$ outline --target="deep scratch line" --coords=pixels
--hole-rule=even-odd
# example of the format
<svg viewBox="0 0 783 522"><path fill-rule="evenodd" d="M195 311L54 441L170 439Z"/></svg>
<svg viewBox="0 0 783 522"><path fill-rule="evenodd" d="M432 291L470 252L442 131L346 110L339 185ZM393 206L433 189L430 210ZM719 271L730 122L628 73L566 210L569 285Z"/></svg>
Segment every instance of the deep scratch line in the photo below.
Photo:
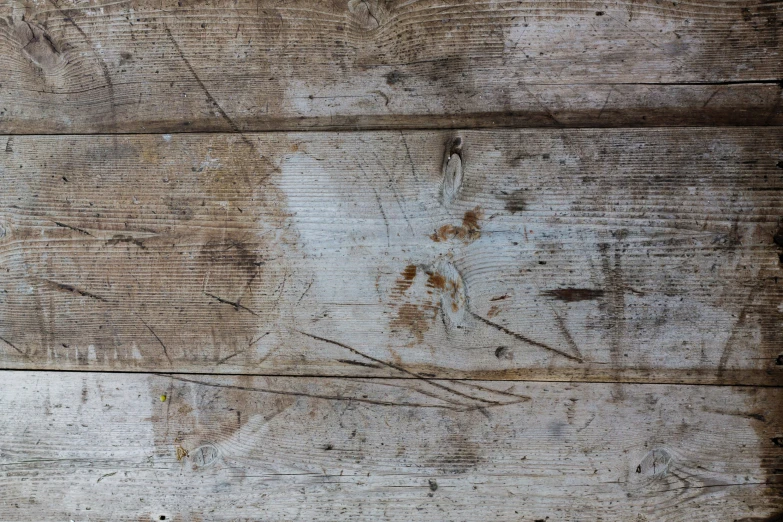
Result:
<svg viewBox="0 0 783 522"><path fill-rule="evenodd" d="M43 278L41 280L55 287L60 290L78 294L82 296L90 298L104 302L109 302L103 297L78 288L72 285L61 283L47 279Z"/></svg>
<svg viewBox="0 0 783 522"><path fill-rule="evenodd" d="M282 395L306 397L320 399L339 401L351 401L383 406L409 407L432 408L446 409L460 411L464 409L445 405L436 405L416 403L402 403L353 397L345 397L303 392L287 391L271 389L212 383L180 377L176 375L168 375L171 379L206 386L215 387L245 391L266 393Z"/></svg>
<svg viewBox="0 0 783 522"><path fill-rule="evenodd" d="M91 237L96 237L92 235L92 234L85 230L80 228L71 226L63 223L62 222L54 221L54 223L56 226L68 229L73 230Z"/></svg>
<svg viewBox="0 0 783 522"><path fill-rule="evenodd" d="M425 377L421 375L406 369L404 367L375 358L357 350L343 343L318 336L296 329L294 330L304 335L314 339L341 347L350 351L355 354L379 364L393 369L406 374L423 381L433 386L470 400L483 402L489 404L504 404L500 402L472 396L446 386Z"/></svg>
<svg viewBox="0 0 783 522"><path fill-rule="evenodd" d="M471 315L482 322L525 343L551 351L566 358L582 363L584 359L572 355L552 347L546 344L531 339L509 329L499 324L493 322L469 310L468 311Z"/></svg>
<svg viewBox="0 0 783 522"><path fill-rule="evenodd" d="M163 349L164 354L171 365L172 361L168 353L165 345L158 335L154 331L140 316L139 318L140 320L161 345Z"/></svg>
<svg viewBox="0 0 783 522"><path fill-rule="evenodd" d="M257 149L256 145L240 128L236 123L221 106L210 92L193 67L185 55L169 28L164 22L164 28L175 49L185 65L207 98L210 103L214 105L221 117L229 126L234 133L239 135L244 143L259 155L260 158L271 168L273 172L281 172L280 168L276 166L265 156ZM260 181L265 181L271 174L267 172Z"/></svg>
<svg viewBox="0 0 783 522"><path fill-rule="evenodd" d="M238 126L230 116L225 111L217 101L211 94L186 57L170 30L167 24L164 24L164 28L169 38L183 62L197 83L204 93L210 103L214 105L220 115L235 133L239 134L242 138L251 148L255 148L254 144L244 135Z"/></svg>
<svg viewBox="0 0 783 522"><path fill-rule="evenodd" d="M23 351L12 343L6 339L2 337L0 337L0 341L2 341L6 344L12 348L24 357L28 359L30 359L29 355L28 355Z"/></svg>
<svg viewBox="0 0 783 522"><path fill-rule="evenodd" d="M250 313L255 316L258 316L258 313L242 305L237 302L230 301L207 292L204 292L204 294L216 300L221 303L233 306L237 310L241 309L246 311Z"/></svg>
<svg viewBox="0 0 783 522"><path fill-rule="evenodd" d="M582 356L581 352L578 347L573 337L570 332L567 328L565 323L563 319L554 309L555 308L550 305L554 316L560 329L574 352L581 358Z"/></svg>

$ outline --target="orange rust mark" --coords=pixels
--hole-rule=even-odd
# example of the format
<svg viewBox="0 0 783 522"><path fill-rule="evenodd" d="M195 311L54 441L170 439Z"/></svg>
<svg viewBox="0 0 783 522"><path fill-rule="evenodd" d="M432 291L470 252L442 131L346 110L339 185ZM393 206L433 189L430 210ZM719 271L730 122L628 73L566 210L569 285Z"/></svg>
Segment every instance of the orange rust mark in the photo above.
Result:
<svg viewBox="0 0 783 522"><path fill-rule="evenodd" d="M420 343L423 341L425 332L429 330L430 324L430 320L426 315L424 310L417 305L407 303L401 305L398 309L397 316L389 323L393 328L397 327L404 328L410 331Z"/></svg>
<svg viewBox="0 0 783 522"><path fill-rule="evenodd" d="M479 219L483 217L483 213L481 208L477 206L472 210L465 212L463 219L463 227L469 231L479 231L480 228L478 223Z"/></svg>
<svg viewBox="0 0 783 522"><path fill-rule="evenodd" d="M417 267L414 265L408 265L403 271L400 278L396 280L396 286L394 290L394 293L401 295L405 293L412 285L417 273Z"/></svg>
<svg viewBox="0 0 783 522"><path fill-rule="evenodd" d="M500 307L495 305L491 307L487 313L487 317L491 318L498 314L500 311Z"/></svg>
<svg viewBox="0 0 783 522"><path fill-rule="evenodd" d="M434 288L441 289L445 289L446 285L446 278L442 275L438 273L431 273L428 277L427 286Z"/></svg>
<svg viewBox="0 0 783 522"><path fill-rule="evenodd" d="M435 231L430 237L433 241L438 242L447 241L451 239L458 239L467 243L477 240L481 235L479 221L483 216L483 212L481 208L477 206L472 210L466 211L463 218L461 226L448 225L444 225Z"/></svg>

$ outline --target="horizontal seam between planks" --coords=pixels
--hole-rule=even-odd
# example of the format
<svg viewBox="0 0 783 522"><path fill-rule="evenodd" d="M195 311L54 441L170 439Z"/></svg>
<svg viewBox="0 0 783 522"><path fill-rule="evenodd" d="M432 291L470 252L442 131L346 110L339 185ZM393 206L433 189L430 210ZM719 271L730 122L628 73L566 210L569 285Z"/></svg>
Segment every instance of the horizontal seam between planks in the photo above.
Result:
<svg viewBox="0 0 783 522"><path fill-rule="evenodd" d="M382 380L416 380L416 377L365 375L332 375L326 374L298 375L267 373L225 373L160 371L140 370L136 371L128 370L92 370L0 368L0 373L4 372L98 374L133 375L145 375L166 377L183 376L228 377L269 377L293 379L359 379ZM583 380L527 379L507 379L436 377L426 377L434 381L460 381L530 383L600 384L618 384L668 386L695 386L783 389L783 384L733 384L711 383L688 383L664 381Z"/></svg>
<svg viewBox="0 0 783 522"><path fill-rule="evenodd" d="M723 128L756 130L760 129L783 130L783 125L765 124L754 125L750 124L736 125L732 124L722 124L718 125L651 125L629 126L564 126L548 125L530 126L508 125L468 126L451 125L447 126L396 127L370 126L365 128L353 126L348 126L344 128L324 127L296 128L285 128L277 130L242 130L243 135L285 133L293 134L306 133L343 133L392 132L420 132L444 130L481 131L489 132L495 129L504 130L561 130L640 131L647 130L661 132L667 129L678 130L687 129L706 130ZM39 137L43 139L50 137L100 137L109 138L119 136L134 137L159 136L165 134L184 136L205 136L233 135L240 136L240 133L227 130L206 130L202 131L175 131L135 132L65 133L54 133L44 134L38 133L0 132L1 137Z"/></svg>

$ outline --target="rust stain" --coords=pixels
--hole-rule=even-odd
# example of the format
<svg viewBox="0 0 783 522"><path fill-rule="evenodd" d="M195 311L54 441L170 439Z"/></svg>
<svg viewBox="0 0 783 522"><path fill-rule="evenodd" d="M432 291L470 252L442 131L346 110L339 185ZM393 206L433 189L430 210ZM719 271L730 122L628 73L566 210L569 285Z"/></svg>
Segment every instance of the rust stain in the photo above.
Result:
<svg viewBox="0 0 783 522"><path fill-rule="evenodd" d="M396 284L394 291L396 294L401 295L405 293L412 285L417 273L417 267L414 265L409 265L402 271L401 278L397 279Z"/></svg>
<svg viewBox="0 0 783 522"><path fill-rule="evenodd" d="M543 292L543 294L566 302L572 302L597 299L604 296L604 291L602 290L585 288L561 288Z"/></svg>
<svg viewBox="0 0 783 522"><path fill-rule="evenodd" d="M429 274L427 284L428 287L440 289L446 289L446 278L442 275L438 273L434 272Z"/></svg>
<svg viewBox="0 0 783 522"><path fill-rule="evenodd" d="M487 313L487 317L491 318L497 315L501 310L499 306L495 305L491 307Z"/></svg>
<svg viewBox="0 0 783 522"><path fill-rule="evenodd" d="M404 303L398 308L397 315L390 323L392 328L404 328L412 333L418 342L422 342L424 338L424 334L429 330L431 320L426 313L424 309L426 305L420 306L408 303Z"/></svg>
<svg viewBox="0 0 783 522"><path fill-rule="evenodd" d="M463 219L463 227L470 231L479 231L480 229L478 222L483 216L483 213L480 207L476 206L475 209L465 212Z"/></svg>
<svg viewBox="0 0 783 522"><path fill-rule="evenodd" d="M440 227L429 237L436 242L441 242L453 239L458 239L466 243L473 242L481 236L481 229L478 221L483 218L483 212L481 208L477 206L472 210L466 211L462 221L462 225L456 226L448 224Z"/></svg>

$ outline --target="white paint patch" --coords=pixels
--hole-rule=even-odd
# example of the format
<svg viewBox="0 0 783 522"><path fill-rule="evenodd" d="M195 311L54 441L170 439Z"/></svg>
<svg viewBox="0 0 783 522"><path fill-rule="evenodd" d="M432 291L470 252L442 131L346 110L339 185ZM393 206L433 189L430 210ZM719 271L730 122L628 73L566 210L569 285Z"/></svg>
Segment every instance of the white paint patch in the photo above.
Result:
<svg viewBox="0 0 783 522"><path fill-rule="evenodd" d="M165 142L170 142L172 138L171 134L163 134L162 137Z"/></svg>
<svg viewBox="0 0 783 522"><path fill-rule="evenodd" d="M211 156L211 151L208 151L206 155L204 160L200 163L199 170L200 172L209 169L218 169L222 167L219 159Z"/></svg>

